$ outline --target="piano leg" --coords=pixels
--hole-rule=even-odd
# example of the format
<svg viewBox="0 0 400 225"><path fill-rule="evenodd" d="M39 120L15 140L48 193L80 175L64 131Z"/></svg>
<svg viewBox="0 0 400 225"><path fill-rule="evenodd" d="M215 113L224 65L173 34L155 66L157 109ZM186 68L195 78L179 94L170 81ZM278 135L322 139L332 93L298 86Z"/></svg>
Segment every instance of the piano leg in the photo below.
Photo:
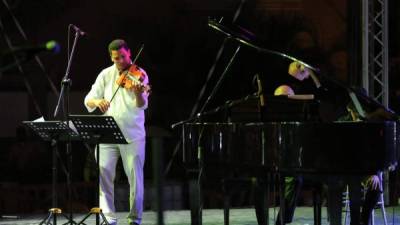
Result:
<svg viewBox="0 0 400 225"><path fill-rule="evenodd" d="M349 187L350 207L350 225L359 225L360 223L360 215L361 199L362 195L361 190L361 178L357 179L353 179L356 181L349 183Z"/></svg>
<svg viewBox="0 0 400 225"><path fill-rule="evenodd" d="M280 211L279 211L276 224L282 224L291 223L293 219L298 197L301 191L303 183L303 177L299 175L294 177L279 175L279 185L280 207Z"/></svg>
<svg viewBox="0 0 400 225"><path fill-rule="evenodd" d="M191 225L201 225L202 223L202 206L203 202L202 201L201 184L199 180L194 180L194 179L189 181L189 198L191 213Z"/></svg>
<svg viewBox="0 0 400 225"><path fill-rule="evenodd" d="M230 203L231 197L230 199L231 194L229 188L230 185L224 178L222 182L224 197L224 225L229 225L229 217Z"/></svg>
<svg viewBox="0 0 400 225"><path fill-rule="evenodd" d="M261 178L258 178L255 185L255 192L256 196L254 196L255 202L255 208L258 225L268 225L269 223L269 175L265 178L265 180Z"/></svg>
<svg viewBox="0 0 400 225"><path fill-rule="evenodd" d="M328 215L329 221L331 225L341 225L342 215L343 194L344 186L340 181L338 178L331 178L333 179L327 181L327 204Z"/></svg>
<svg viewBox="0 0 400 225"><path fill-rule="evenodd" d="M280 225L284 225L285 223L285 204L286 206L285 197L285 177L281 176L279 176L279 187L280 205L280 210L278 215L278 219L280 223Z"/></svg>
<svg viewBox="0 0 400 225"><path fill-rule="evenodd" d="M230 197L228 196L229 197L225 197L224 202L224 225L229 225L229 215L230 201Z"/></svg>
<svg viewBox="0 0 400 225"><path fill-rule="evenodd" d="M268 174L265 183L265 189L264 187L265 195L265 205L264 203L265 211L265 215L266 221L265 225L269 225L269 212L270 200L269 198L270 194L271 174Z"/></svg>
<svg viewBox="0 0 400 225"><path fill-rule="evenodd" d="M321 196L321 192L320 188L315 188L313 192L313 200L314 218L314 224L317 225L321 225L321 209L322 205Z"/></svg>

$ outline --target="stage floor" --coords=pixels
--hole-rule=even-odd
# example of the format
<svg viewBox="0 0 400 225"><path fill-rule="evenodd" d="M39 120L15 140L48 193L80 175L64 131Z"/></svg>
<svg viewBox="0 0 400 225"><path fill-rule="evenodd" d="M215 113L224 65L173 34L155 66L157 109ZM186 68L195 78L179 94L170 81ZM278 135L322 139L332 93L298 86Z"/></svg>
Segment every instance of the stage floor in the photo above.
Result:
<svg viewBox="0 0 400 225"><path fill-rule="evenodd" d="M254 209L247 208L245 209L232 209L230 213L230 224L235 225L257 225ZM164 211L164 224L173 225L190 225L190 212L187 210L182 210L180 211L177 210L173 211ZM38 225L46 215L22 215L17 219L13 218L7 219L8 215L3 215L3 217L0 221L0 225ZM313 224L313 216L311 207L299 207L296 211L294 220L292 225L309 225ZM219 209L208 209L203 211L203 225L218 225L223 224L223 210ZM386 209L388 225L396 224L400 224L400 207L388 207ZM145 211L143 218L143 225L157 225L157 220L156 213L151 211ZM375 213L375 225L383 225L383 219L379 208ZM119 220L117 225L127 225L127 221L124 217L128 214L125 212L119 212L118 215ZM322 224L326 225L328 224L325 207L322 210ZM273 224L273 215L277 213L277 209L271 208L270 211L270 224ZM75 214L73 219L77 222L85 216L84 214ZM86 222L87 225L95 224L95 217L91 216ZM63 224L67 221L64 219L58 219L57 224Z"/></svg>

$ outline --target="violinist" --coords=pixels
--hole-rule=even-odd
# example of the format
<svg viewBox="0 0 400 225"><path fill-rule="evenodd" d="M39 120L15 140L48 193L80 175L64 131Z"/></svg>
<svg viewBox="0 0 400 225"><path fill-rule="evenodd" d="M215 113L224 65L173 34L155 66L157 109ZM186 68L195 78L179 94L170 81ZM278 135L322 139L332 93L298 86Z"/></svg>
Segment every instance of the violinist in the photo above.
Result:
<svg viewBox="0 0 400 225"><path fill-rule="evenodd" d="M116 165L120 156L122 159L123 167L128 179L130 189L129 196L130 208L128 218L128 225L140 224L142 219L144 186L143 188L143 168L145 157L145 137L146 135L144 126L145 118L144 110L148 107L148 97L149 93L148 78L146 72L131 61L131 52L126 42L120 39L116 39L109 44L108 49L113 65L106 68L101 71L91 89L85 98L84 103L89 112L93 112L98 107L106 116L113 116L116 122L127 140L128 144L100 144L99 150L100 158L100 194L99 205L109 224L113 225L117 225L117 219L115 214L114 197L114 182Z"/></svg>

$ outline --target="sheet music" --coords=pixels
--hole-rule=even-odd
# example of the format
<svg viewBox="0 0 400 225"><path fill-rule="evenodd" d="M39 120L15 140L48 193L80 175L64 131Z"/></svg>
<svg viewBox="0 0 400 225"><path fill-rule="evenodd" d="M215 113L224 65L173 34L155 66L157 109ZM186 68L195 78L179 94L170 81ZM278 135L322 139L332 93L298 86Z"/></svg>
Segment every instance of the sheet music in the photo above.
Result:
<svg viewBox="0 0 400 225"><path fill-rule="evenodd" d="M45 122L45 120L43 116L38 118L34 120L32 121L34 122Z"/></svg>
<svg viewBox="0 0 400 225"><path fill-rule="evenodd" d="M67 122L69 122L68 124L70 125L68 126L76 135L80 135L79 134L75 126L71 120ZM32 121L33 122L52 122L50 121L46 121L43 116L41 117L40 117ZM63 121L63 124L66 124L66 121Z"/></svg>
<svg viewBox="0 0 400 225"><path fill-rule="evenodd" d="M68 121L69 123L69 128L75 132L77 135L79 133L76 128L72 121Z"/></svg>

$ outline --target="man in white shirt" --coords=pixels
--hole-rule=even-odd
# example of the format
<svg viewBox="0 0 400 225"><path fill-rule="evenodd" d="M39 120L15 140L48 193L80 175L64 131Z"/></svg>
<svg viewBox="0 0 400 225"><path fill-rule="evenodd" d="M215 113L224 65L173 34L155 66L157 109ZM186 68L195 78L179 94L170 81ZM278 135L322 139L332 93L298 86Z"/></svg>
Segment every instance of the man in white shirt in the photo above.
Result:
<svg viewBox="0 0 400 225"><path fill-rule="evenodd" d="M85 98L84 102L89 112L93 112L98 107L106 116L113 116L116 122L127 140L128 144L100 144L100 188L99 197L100 207L105 215L108 222L113 225L117 224L117 219L115 214L114 197L114 182L116 166L118 160L121 155L124 170L127 176L130 187L129 198L130 206L130 210L127 218L130 225L139 224L141 223L143 207L143 167L145 159L145 130L144 126L145 118L144 111L147 107L148 103L148 78L146 72L142 69L132 64L130 50L126 42L120 39L116 39L109 44L108 49L113 65L102 70L98 76L90 91ZM131 81L136 79L131 85L117 84L117 79L123 76Z"/></svg>

